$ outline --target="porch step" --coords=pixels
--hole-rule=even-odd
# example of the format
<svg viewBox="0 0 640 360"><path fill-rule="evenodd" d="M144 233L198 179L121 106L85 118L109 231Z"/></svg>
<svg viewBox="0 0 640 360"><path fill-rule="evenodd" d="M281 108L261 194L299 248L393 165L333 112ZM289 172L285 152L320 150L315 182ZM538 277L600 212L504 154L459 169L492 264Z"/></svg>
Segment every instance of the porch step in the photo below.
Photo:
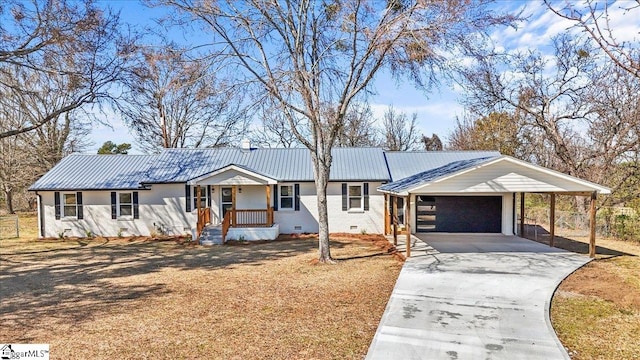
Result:
<svg viewBox="0 0 640 360"><path fill-rule="evenodd" d="M211 246L212 245L222 245L223 243L222 230L221 226L206 226L200 235L199 241L201 245Z"/></svg>

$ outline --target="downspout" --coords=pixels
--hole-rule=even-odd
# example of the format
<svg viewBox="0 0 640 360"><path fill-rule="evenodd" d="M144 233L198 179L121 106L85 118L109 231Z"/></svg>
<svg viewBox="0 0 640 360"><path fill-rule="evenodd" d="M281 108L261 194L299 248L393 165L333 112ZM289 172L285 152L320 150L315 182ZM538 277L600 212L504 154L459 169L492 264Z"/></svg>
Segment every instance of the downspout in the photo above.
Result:
<svg viewBox="0 0 640 360"><path fill-rule="evenodd" d="M43 216L44 216L42 208L42 201L41 196L37 191L35 192L37 199L38 216L37 218L38 220L39 238L43 238L44 236L45 231L44 226L44 221Z"/></svg>

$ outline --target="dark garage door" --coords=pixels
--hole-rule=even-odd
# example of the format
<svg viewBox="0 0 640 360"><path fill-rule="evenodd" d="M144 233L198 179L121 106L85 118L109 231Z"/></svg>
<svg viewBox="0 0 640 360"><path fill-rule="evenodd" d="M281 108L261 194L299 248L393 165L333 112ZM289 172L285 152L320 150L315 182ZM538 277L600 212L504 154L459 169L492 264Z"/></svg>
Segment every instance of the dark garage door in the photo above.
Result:
<svg viewBox="0 0 640 360"><path fill-rule="evenodd" d="M501 196L438 196L434 197L424 196L417 196L416 207L416 232L442 232L465 233L501 233L502 201Z"/></svg>

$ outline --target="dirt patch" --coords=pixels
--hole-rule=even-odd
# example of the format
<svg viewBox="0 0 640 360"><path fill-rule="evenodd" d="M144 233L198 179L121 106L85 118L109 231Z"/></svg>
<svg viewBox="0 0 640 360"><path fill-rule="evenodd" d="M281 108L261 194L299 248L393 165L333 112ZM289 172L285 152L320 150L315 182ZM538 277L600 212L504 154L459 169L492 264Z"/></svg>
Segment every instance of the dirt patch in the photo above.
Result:
<svg viewBox="0 0 640 360"><path fill-rule="evenodd" d="M629 307L640 311L640 289L626 281L624 277L613 272L617 264L612 260L598 260L590 263L578 270L563 282L560 287L560 290L588 296L594 296L623 307Z"/></svg>

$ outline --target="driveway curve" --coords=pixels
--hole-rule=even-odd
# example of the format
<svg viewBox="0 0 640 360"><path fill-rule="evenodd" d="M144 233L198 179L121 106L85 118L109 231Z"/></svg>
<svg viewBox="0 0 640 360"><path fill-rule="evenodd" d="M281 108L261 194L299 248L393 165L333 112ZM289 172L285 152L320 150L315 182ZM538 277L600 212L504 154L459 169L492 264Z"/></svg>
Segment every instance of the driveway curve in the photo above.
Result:
<svg viewBox="0 0 640 360"><path fill-rule="evenodd" d="M556 336L549 319L549 309L551 298L557 286L564 278L589 261L587 257L514 236L494 235L472 235L428 234L413 238L412 257L405 262L367 355L367 359L569 359L568 355Z"/></svg>

